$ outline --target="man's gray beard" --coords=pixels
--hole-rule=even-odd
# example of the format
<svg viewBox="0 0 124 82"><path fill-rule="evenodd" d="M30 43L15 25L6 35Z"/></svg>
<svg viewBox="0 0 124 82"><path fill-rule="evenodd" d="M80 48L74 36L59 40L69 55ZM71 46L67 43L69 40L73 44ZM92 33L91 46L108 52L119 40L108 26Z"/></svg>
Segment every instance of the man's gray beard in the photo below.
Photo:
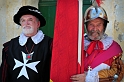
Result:
<svg viewBox="0 0 124 82"><path fill-rule="evenodd" d="M98 32L96 33L100 36L94 38L92 35L94 33L88 33L88 37L92 40L101 40L104 34L102 31L102 33Z"/></svg>
<svg viewBox="0 0 124 82"><path fill-rule="evenodd" d="M27 29L23 28L22 31L25 35L30 34L34 33L33 32L32 26L30 29Z"/></svg>

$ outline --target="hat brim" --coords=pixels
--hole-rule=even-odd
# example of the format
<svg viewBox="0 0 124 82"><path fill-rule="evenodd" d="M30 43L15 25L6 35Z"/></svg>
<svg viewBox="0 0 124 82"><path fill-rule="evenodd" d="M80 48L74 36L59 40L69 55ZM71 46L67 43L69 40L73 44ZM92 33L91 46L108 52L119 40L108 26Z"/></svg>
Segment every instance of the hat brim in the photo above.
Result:
<svg viewBox="0 0 124 82"><path fill-rule="evenodd" d="M16 24L21 25L20 23L20 19L22 15L24 15L29 14L34 16L38 18L40 22L40 27L42 27L46 25L46 20L45 19L41 14L33 12L34 11L23 11L25 12L21 12L14 15L13 19Z"/></svg>

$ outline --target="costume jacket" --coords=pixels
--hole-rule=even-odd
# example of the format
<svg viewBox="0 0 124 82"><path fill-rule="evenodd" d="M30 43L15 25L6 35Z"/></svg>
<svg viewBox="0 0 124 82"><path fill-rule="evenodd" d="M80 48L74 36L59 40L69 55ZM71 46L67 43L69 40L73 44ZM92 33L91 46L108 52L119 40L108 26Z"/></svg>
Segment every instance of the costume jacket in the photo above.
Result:
<svg viewBox="0 0 124 82"><path fill-rule="evenodd" d="M122 50L119 44L112 39L112 38L107 36L107 34L104 34L103 38L100 40L95 41L91 41L87 36L88 35L85 35L84 46L85 59L84 60L84 67L85 71L89 71L87 73L86 80L87 78L86 82L112 82L114 75L116 75L116 73L119 77L118 78L118 82L122 79L124 72L123 74L124 70L124 66L123 68L124 65L121 59L122 54ZM90 69L87 68L91 67L90 68Z"/></svg>
<svg viewBox="0 0 124 82"><path fill-rule="evenodd" d="M34 36L30 38L27 37L22 33L20 36L10 40L10 41L4 44L4 46L2 54L2 62L0 70L1 75L0 79L2 80L0 82L49 82L50 76L50 71L51 53L51 45L52 39L49 37L43 34L42 31L38 31L38 33Z"/></svg>

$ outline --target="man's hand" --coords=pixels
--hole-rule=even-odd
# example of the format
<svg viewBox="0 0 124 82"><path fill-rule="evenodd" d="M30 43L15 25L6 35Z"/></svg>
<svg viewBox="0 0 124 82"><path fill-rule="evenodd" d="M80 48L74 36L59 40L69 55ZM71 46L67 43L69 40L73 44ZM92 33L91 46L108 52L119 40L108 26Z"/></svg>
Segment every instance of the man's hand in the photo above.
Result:
<svg viewBox="0 0 124 82"><path fill-rule="evenodd" d="M79 74L71 76L71 78L69 78L73 81L71 82L85 82L85 80L86 74L84 72L83 74Z"/></svg>

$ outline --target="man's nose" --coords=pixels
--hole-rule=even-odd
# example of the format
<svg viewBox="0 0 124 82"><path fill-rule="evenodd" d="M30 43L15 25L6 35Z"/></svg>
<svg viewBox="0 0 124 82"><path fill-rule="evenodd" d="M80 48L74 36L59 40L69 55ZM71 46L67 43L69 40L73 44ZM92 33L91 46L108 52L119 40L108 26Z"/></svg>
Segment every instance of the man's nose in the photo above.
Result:
<svg viewBox="0 0 124 82"><path fill-rule="evenodd" d="M97 30L97 26L94 26L93 30L96 31Z"/></svg>
<svg viewBox="0 0 124 82"><path fill-rule="evenodd" d="M27 21L26 20L24 24L26 25L29 25L29 22Z"/></svg>

